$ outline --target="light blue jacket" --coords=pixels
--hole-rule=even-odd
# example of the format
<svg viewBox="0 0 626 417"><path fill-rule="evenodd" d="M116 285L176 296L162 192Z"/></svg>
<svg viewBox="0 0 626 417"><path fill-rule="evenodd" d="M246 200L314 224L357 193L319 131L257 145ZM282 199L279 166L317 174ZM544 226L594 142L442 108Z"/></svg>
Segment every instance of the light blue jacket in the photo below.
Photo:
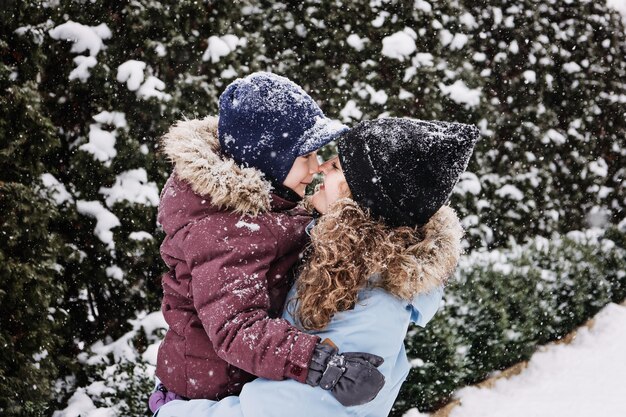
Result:
<svg viewBox="0 0 626 417"><path fill-rule="evenodd" d="M378 288L361 290L355 309L335 314L326 329L314 333L322 339L329 338L344 352L367 352L379 355L385 360L379 369L385 377L385 385L374 401L360 406L344 407L327 391L291 380L273 381L260 378L246 384L239 396L232 396L216 402L208 400L173 401L161 407L157 417L307 417L348 416L387 417L410 368L403 343L410 323L413 322L422 327L434 316L441 302L443 290L437 289L428 294L417 295L411 303L401 300ZM294 319L287 308L282 316L294 324Z"/></svg>

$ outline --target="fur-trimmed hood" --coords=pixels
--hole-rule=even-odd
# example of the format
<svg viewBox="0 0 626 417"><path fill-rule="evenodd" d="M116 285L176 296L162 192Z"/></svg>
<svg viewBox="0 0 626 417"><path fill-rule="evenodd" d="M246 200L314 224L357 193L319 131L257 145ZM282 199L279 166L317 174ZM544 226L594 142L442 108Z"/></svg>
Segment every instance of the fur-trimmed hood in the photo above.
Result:
<svg viewBox="0 0 626 417"><path fill-rule="evenodd" d="M176 123L162 138L162 151L174 165L174 170L177 177L189 184L192 190L199 195L210 197L212 204L221 209L228 209L240 214L245 214L255 216L260 213L270 211L271 205L271 184L258 169L249 167L245 168L240 166L232 159L222 154L220 148L217 131L218 125L218 117L208 116L203 119L183 120Z"/></svg>
<svg viewBox="0 0 626 417"><path fill-rule="evenodd" d="M420 228L423 238L419 243L407 249L419 261L415 264L414 273L418 278L421 285L417 287L413 296L429 292L446 284L455 271L462 252L461 242L464 232L456 213L450 206L443 206L433 215L427 223Z"/></svg>

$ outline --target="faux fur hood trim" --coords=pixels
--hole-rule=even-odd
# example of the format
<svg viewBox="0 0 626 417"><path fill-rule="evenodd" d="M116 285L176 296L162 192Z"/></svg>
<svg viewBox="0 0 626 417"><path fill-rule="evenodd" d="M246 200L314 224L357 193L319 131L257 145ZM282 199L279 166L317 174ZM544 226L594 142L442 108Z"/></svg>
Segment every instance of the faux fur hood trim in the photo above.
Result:
<svg viewBox="0 0 626 417"><path fill-rule="evenodd" d="M413 296L423 293L427 293L446 284L455 271L462 253L461 241L464 232L456 213L450 206L443 206L435 213L425 225L418 229L422 234L423 238L419 243L407 249L418 261L413 271L418 278L419 285L415 288Z"/></svg>
<svg viewBox="0 0 626 417"><path fill-rule="evenodd" d="M215 206L233 211L239 214L255 216L260 213L269 211L271 206L271 184L258 169L241 167L232 159L221 153L217 130L218 126L218 117L208 116L203 119L185 120L180 121L173 125L161 140L163 152L174 165L174 169L177 176L188 183L194 192L201 195L208 195Z"/></svg>

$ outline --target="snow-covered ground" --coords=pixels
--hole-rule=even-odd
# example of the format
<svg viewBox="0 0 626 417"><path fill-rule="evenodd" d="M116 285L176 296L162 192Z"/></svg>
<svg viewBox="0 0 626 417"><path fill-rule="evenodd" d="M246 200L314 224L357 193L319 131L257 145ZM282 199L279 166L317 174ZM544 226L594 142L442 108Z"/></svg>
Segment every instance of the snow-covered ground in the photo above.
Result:
<svg viewBox="0 0 626 417"><path fill-rule="evenodd" d="M569 344L552 344L543 348L532 356L527 367L519 374L506 379L497 380L491 388L468 387L458 391L456 397L461 403L450 411L449 417L589 417L593 416L612 417L626 417L626 305L608 304L596 317L591 328L584 327L579 330L574 340ZM411 409L404 417L426 416Z"/></svg>

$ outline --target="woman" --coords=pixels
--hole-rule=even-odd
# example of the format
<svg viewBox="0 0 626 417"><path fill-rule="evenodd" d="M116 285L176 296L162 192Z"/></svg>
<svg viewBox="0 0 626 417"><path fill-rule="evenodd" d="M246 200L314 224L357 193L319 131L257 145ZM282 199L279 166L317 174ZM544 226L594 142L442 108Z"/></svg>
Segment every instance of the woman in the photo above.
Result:
<svg viewBox="0 0 626 417"><path fill-rule="evenodd" d="M339 157L324 164L325 183L313 196L312 203L322 215L311 230L311 249L305 266L289 296L292 301L282 317L323 339L330 338L344 351L370 352L383 358L384 362L378 369L385 377L385 384L376 398L368 404L345 408L324 390L289 381L271 381L259 379L245 385L238 397L228 397L218 402L205 400L173 401L163 406L158 413L159 417L182 415L194 417L241 416L387 416L410 369L403 344L409 324L425 325L435 314L442 296L442 287L453 272L460 255L462 230L454 212L444 205L467 163L479 134L475 127L456 123L434 122L390 118L360 123L339 141Z"/></svg>

